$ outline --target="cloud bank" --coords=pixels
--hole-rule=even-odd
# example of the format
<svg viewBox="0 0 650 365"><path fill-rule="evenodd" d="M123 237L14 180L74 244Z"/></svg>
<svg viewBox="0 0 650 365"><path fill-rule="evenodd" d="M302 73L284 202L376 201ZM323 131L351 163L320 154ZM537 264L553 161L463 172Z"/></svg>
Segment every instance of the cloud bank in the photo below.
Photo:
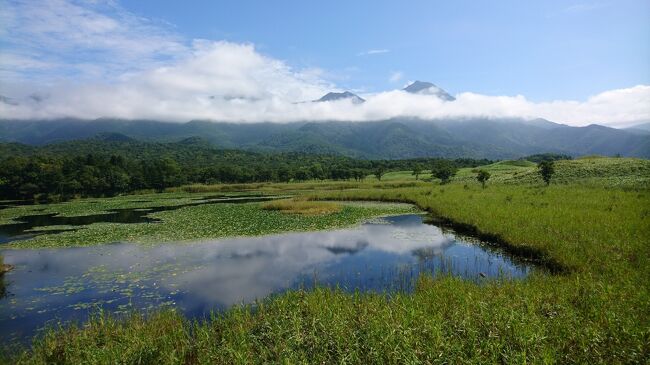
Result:
<svg viewBox="0 0 650 365"><path fill-rule="evenodd" d="M71 117L89 119L105 117L131 119L151 119L180 122L196 119L238 122L286 122L308 120L370 121L401 117L429 119L452 118L543 118L572 125L596 123L619 127L650 120L650 86L644 85L603 92L582 101L533 102L522 96L492 96L466 92L458 94L454 102L445 102L433 96L411 94L398 90L362 95L368 102L357 105L345 100L323 103L305 102L317 99L329 91L342 91L323 77L325 73L317 69L294 69L285 62L259 52L253 44L206 40L184 40L164 25L129 14L112 2L81 2L50 0L39 3L0 0L0 96L0 119L23 119Z"/></svg>

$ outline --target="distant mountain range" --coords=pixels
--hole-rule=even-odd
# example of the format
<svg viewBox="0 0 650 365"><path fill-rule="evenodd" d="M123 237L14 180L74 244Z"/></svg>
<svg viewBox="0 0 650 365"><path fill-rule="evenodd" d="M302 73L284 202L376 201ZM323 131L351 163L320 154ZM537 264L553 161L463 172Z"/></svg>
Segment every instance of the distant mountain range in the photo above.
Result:
<svg viewBox="0 0 650 365"><path fill-rule="evenodd" d="M145 141L199 143L222 148L264 152L297 152L317 154L334 154L366 159L395 159L425 157L463 157L496 159L515 158L533 154L549 152L576 156L592 154L629 156L650 158L650 122L622 130L596 125L572 127L541 119L530 120L510 119L476 119L426 120L397 118L373 122L298 122L282 124L278 123L233 123L202 121L192 121L185 123L171 123L147 120L123 120L107 119L87 120L67 119L32 121L0 120L0 141L39 145L89 138L118 139L132 138ZM409 93L435 96L446 102L454 102L455 98L439 87L429 82L415 81L402 90ZM364 99L349 91L328 93L314 102L326 102L349 100L355 104L365 103ZM14 101L4 97L0 102L9 103Z"/></svg>
<svg viewBox="0 0 650 365"><path fill-rule="evenodd" d="M358 158L381 159L394 159L424 157L465 157L499 159L514 158L538 153L551 152L567 154L575 156L592 154L629 156L650 158L650 133L617 129L596 125L581 127L572 127L540 119L530 121L503 119L421 120L401 118L374 122L299 122L282 124L278 123L230 123L203 121L192 121L185 123L173 123L145 120L119 120L109 119L83 120L67 119L34 121L14 120L0 120L0 141L39 145L95 137L114 139L132 138L147 141L195 143L209 144L220 148L239 149L262 152L301 152L319 154L335 154Z"/></svg>
<svg viewBox="0 0 650 365"><path fill-rule="evenodd" d="M456 99L441 88L429 82L416 81L401 90L412 94L429 95L433 95L445 101L454 101ZM324 102L342 100L349 99L355 104L360 104L366 101L366 100L351 92L347 91L343 92L330 92L314 102Z"/></svg>

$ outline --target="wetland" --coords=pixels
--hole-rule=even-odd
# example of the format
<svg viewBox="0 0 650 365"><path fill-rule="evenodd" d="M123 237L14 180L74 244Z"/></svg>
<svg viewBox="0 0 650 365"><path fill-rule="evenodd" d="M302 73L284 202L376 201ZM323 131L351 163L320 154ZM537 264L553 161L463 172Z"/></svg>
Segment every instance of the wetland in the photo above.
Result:
<svg viewBox="0 0 650 365"><path fill-rule="evenodd" d="M207 319L211 312L225 309L237 304L247 304L290 289L311 288L315 285L341 289L346 292L369 291L380 293L411 292L419 274L452 275L476 281L492 278L507 279L524 278L533 266L522 260L516 260L488 247L485 243L422 222L422 215L411 214L378 218L353 228L202 241L181 244L175 243L152 245L121 243L58 249L4 250L5 261L16 268L6 275L8 295L0 304L0 325L3 329L2 340L7 342L29 338L47 324L55 324L59 321L85 321L93 311L101 310L115 314L169 307L179 310L189 318Z"/></svg>

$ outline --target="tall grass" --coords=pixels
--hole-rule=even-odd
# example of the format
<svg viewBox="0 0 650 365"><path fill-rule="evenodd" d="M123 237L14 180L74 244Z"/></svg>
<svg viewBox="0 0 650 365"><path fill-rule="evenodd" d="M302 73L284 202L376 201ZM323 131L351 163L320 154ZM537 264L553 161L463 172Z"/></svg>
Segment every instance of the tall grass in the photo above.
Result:
<svg viewBox="0 0 650 365"><path fill-rule="evenodd" d="M343 209L343 205L329 202L308 201L303 199L287 199L285 200L279 200L267 202L261 205L262 209L267 210L278 211L289 214L312 215L319 215L337 213Z"/></svg>
<svg viewBox="0 0 650 365"><path fill-rule="evenodd" d="M310 195L312 199L375 200L411 202L439 217L445 217L457 223L477 227L479 233L491 233L514 247L531 248L545 253L547 257L576 270L593 272L632 267L636 270L644 263L641 259L648 256L643 250L647 248L650 235L650 191L630 191L592 187L559 185L549 187L496 185L483 189L479 186L452 185L384 190L363 190L336 192L321 192Z"/></svg>

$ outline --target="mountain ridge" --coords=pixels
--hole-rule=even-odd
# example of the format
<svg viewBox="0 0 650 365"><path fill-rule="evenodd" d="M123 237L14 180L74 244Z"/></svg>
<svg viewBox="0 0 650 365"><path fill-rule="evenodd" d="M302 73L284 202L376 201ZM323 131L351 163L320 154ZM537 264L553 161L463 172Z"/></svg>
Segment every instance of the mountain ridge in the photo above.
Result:
<svg viewBox="0 0 650 365"><path fill-rule="evenodd" d="M650 158L650 136L597 125L582 127L573 127L555 123L541 119L529 121L514 119L482 119L426 120L403 118L369 122L347 122L343 121L276 123L265 122L255 123L234 123L193 120L185 123L172 123L150 120L121 120L104 118L96 120L65 119L32 121L16 120L0 120L0 141L39 145L95 137L103 133L103 138L118 139L130 138L143 141L211 144L220 148L237 149L261 152L303 152L317 154L337 154L350 157L372 159L393 159L427 157L464 157L497 159L516 158L537 153L553 152L576 156L592 154L629 156Z"/></svg>

